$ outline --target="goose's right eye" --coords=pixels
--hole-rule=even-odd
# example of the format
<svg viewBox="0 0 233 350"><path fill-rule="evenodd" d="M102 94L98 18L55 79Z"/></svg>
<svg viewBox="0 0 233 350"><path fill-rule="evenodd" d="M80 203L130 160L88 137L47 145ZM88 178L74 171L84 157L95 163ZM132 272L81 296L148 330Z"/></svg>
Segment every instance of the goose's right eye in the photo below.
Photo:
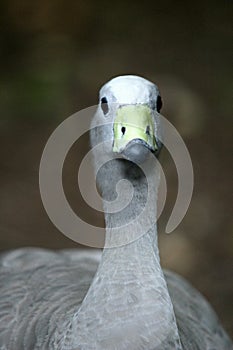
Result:
<svg viewBox="0 0 233 350"><path fill-rule="evenodd" d="M107 98L106 97L102 97L101 100L101 108L105 116L107 114L109 110Z"/></svg>

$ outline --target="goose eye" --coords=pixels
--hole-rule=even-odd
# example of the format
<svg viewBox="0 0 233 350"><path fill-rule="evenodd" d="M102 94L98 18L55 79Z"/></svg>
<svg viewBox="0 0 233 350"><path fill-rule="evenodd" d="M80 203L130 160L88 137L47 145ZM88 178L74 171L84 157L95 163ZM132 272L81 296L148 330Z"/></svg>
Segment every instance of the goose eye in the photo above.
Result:
<svg viewBox="0 0 233 350"><path fill-rule="evenodd" d="M109 110L107 98L106 97L102 97L104 98L101 98L101 108L105 116L107 114Z"/></svg>
<svg viewBox="0 0 233 350"><path fill-rule="evenodd" d="M157 112L161 112L160 111L162 107L162 100L160 95L158 95L156 105Z"/></svg>

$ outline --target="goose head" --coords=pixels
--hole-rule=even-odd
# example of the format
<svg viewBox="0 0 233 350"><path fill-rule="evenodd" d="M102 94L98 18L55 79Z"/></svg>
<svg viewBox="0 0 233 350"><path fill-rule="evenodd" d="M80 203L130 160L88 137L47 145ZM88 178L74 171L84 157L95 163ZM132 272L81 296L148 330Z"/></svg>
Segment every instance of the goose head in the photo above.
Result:
<svg viewBox="0 0 233 350"><path fill-rule="evenodd" d="M98 132L98 142L110 141L105 146L105 152L114 154L138 164L143 163L151 152L157 157L161 148L161 140L159 120L159 113L162 106L161 97L157 86L153 83L141 77L132 75L126 75L114 78L108 82L100 89L99 98L99 102L95 118L98 125L104 124L103 132Z"/></svg>

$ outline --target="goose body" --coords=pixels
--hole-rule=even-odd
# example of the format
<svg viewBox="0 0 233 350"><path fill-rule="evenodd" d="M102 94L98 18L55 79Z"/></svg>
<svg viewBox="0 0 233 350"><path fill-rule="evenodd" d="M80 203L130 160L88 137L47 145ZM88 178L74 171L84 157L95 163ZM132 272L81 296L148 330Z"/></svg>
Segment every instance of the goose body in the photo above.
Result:
<svg viewBox="0 0 233 350"><path fill-rule="evenodd" d="M35 248L22 248L2 255L1 260L0 336L0 350L11 350L42 350L79 349L70 347L70 339L64 337L69 329L70 321L82 302L93 279L101 259L101 252L90 250L65 250L57 252ZM219 322L214 312L206 300L189 284L180 277L169 271L164 271L168 288L174 308L180 336L183 349L194 350L198 349L228 350L232 349L232 344ZM147 344L146 339L143 349L153 349L153 345ZM86 349L95 349L95 344L90 344ZM114 345L105 348L110 349L118 348ZM134 346L127 349L141 349ZM169 350L174 348L170 346Z"/></svg>
<svg viewBox="0 0 233 350"><path fill-rule="evenodd" d="M33 248L25 248L2 254L0 258L0 350L98 350L103 349L128 350L228 350L233 349L231 341L219 322L217 316L208 303L197 291L178 275L161 269L157 242L156 211L157 207L156 203L159 180L159 170L156 162L151 161L159 152L161 145L158 139L159 127L159 112L161 101L158 89L154 84L142 78L134 76L124 76L113 79L100 90L100 101L91 133L92 146L101 145L94 150L94 161L97 170L99 162L103 165L97 174L97 180L104 202L106 229L106 246L102 252L93 250L65 250L57 252ZM127 179L132 185L134 192L131 203L118 212L111 212L110 205L116 199L115 186L120 179ZM147 203L148 190L152 199L147 214L134 226L127 226L129 222L134 222ZM105 156L113 153L118 154L110 161L104 161ZM145 164L146 178L138 167L141 163ZM148 182L153 181L154 185L152 189L147 186ZM103 124L107 117L109 124ZM127 196L127 191L120 194Z"/></svg>

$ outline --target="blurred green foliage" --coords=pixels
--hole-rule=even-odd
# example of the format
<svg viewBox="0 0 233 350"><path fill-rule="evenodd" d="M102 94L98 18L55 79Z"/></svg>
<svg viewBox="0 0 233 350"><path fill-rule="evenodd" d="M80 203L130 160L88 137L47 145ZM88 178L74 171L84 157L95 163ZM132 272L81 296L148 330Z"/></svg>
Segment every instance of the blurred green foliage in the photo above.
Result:
<svg viewBox="0 0 233 350"><path fill-rule="evenodd" d="M0 21L1 25L0 40L0 105L1 117L6 120L23 119L61 119L80 108L96 102L96 92L101 84L114 75L129 73L141 74L153 79L159 74L176 75L185 80L209 98L217 99L220 91L222 95L216 106L221 114L223 107L225 112L221 117L229 115L231 78L229 72L232 56L230 48L231 30L231 15L232 5L230 1L197 1L193 2L171 1L115 1L73 0L68 2L63 0L37 1L2 0L0 6Z"/></svg>

